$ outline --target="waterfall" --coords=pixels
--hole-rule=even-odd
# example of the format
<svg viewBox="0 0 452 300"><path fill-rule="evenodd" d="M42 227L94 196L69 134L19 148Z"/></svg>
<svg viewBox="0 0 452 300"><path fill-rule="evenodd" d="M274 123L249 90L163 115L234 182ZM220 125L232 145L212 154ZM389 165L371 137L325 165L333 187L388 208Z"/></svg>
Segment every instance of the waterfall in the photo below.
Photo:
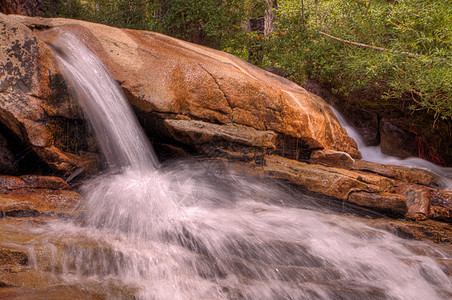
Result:
<svg viewBox="0 0 452 300"><path fill-rule="evenodd" d="M124 168L129 167L133 169L155 169L158 165L156 157L149 143L141 129L132 109L125 98L119 86L109 74L100 60L73 36L69 34L62 33L65 37L57 40L52 46L59 53L58 57L59 63L71 88L82 107L85 114L95 133L103 155L109 168ZM102 101L93 101L93 99L102 99Z"/></svg>
<svg viewBox="0 0 452 300"><path fill-rule="evenodd" d="M438 176L444 188L452 191L452 168L448 167L442 167L420 158L412 157L403 159L396 157L384 154L379 146L367 146L358 132L352 125L348 123L342 115L333 107L331 107L338 119L340 123L346 130L348 135L355 140L362 155L362 159L371 162L383 164L399 166L422 169L430 171Z"/></svg>
<svg viewBox="0 0 452 300"><path fill-rule="evenodd" d="M170 299L443 299L452 296L452 283L437 260L447 259L447 255L429 244L401 239L387 232L372 228L351 215L342 213L342 207L327 199L305 195L295 188L277 182L258 180L230 171L226 164L213 161L186 160L160 165L118 87L98 59L69 33L62 33L60 38L53 44L67 81L75 92L96 133L100 147L109 168L82 188L87 204L81 208L81 216L72 221L60 221L49 226L43 234L48 236L49 244L65 245L51 249L63 249L52 257L52 270L69 284L78 285L84 289L103 290L107 298Z"/></svg>

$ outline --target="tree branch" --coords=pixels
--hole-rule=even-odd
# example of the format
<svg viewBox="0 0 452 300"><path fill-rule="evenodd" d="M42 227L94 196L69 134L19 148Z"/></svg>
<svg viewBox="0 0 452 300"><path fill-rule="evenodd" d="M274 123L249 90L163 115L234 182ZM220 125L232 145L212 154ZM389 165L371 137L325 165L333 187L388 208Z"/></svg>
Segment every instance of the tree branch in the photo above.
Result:
<svg viewBox="0 0 452 300"><path fill-rule="evenodd" d="M344 43L362 47L380 51L384 51L394 53L405 54L403 55L414 57L427 57L425 56L420 54L407 52L403 51L399 51L391 50L386 48L369 45L361 43L354 42L342 39L328 34L321 31L317 31L321 34L328 37L341 42ZM443 58L439 58L439 59L444 61L447 59Z"/></svg>

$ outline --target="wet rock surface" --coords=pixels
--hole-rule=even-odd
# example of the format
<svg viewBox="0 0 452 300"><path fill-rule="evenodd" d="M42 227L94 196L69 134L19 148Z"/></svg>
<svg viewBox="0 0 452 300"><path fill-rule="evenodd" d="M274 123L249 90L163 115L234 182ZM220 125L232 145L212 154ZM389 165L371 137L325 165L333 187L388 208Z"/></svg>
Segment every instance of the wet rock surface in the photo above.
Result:
<svg viewBox="0 0 452 300"><path fill-rule="evenodd" d="M69 185L61 178L55 177L32 175L25 175L20 177L0 175L0 212L3 217L46 217L50 216L69 217L74 214L74 208L81 198L79 194L68 189Z"/></svg>
<svg viewBox="0 0 452 300"><path fill-rule="evenodd" d="M34 198L48 203L40 206L39 217L24 216L10 217L3 215L0 222L0 298L16 299L80 299L133 298L136 292L133 286L124 285L114 280L101 282L88 279L83 283L71 284L60 276L63 271L56 260L64 259L69 268L75 268L76 264L71 264L69 259L54 253L71 253L71 249L97 249L104 255L111 255L112 259L117 259L117 254L105 245L79 237L47 236L39 228L62 217L66 219L66 214L55 214L54 201L49 201L48 194L49 190L34 189ZM348 217L365 223L372 227L385 230L405 239L436 243L436 252L422 245L406 244L412 252L422 255L428 255L440 263L447 274L452 275L452 263L443 257L448 253L452 254L451 242L452 230L449 224L430 220L420 221L395 220L379 218L372 219L355 216ZM322 261L312 255L302 260L291 262L289 267L277 261L267 263L276 265L278 269L278 280L285 283L298 284L313 281L342 283L342 288L327 287L329 292L339 297L351 296L368 297L377 295L384 296L384 291L360 289L349 282L343 282L340 275L331 270ZM230 267L241 280L249 281L258 279L261 266L253 262L259 258L259 245L255 245L255 249L240 248L240 244L234 244L231 249L237 249L236 260ZM203 255L203 251L199 250L202 245L196 246L196 239L186 244L187 237L181 238L174 237L171 243L178 243L199 254L199 264L195 269L201 277L214 279L221 275L221 269L205 269L205 263L210 263L211 258ZM274 244L266 245L279 253L287 253L288 260L293 252L302 253L306 250L296 243L284 243L275 240ZM66 211L75 211L78 201L66 201ZM88 264L85 269L83 265L78 266L77 270L84 270L89 279L90 265ZM229 298L239 295L241 291L228 290L227 294ZM80 200L79 196L72 195L74 200ZM76 272L70 269L64 272ZM109 271L114 275L114 268ZM89 250L85 255L91 255Z"/></svg>

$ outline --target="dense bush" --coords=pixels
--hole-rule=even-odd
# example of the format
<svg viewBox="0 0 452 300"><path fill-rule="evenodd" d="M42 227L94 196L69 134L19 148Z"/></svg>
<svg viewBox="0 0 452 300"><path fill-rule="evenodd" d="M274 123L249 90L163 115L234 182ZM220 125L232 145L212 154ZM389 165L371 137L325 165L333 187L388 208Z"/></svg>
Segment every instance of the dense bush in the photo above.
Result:
<svg viewBox="0 0 452 300"><path fill-rule="evenodd" d="M331 85L336 92L346 96L354 91L367 90L372 100L408 101L408 107L413 110L424 109L432 112L433 119L452 119L452 5L448 0L429 1L411 0L389 1L283 1L278 12L278 30L273 35L268 43L267 53L269 60L287 70L294 80L301 81L306 75ZM378 50L368 47L350 44L325 36L322 32L343 40L357 42L371 46L382 48Z"/></svg>

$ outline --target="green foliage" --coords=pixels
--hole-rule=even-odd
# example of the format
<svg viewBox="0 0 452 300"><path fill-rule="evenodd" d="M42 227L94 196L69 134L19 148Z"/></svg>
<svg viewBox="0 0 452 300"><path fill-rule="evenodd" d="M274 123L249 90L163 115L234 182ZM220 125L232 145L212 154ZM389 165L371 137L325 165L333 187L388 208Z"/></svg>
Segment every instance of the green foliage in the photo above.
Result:
<svg viewBox="0 0 452 300"><path fill-rule="evenodd" d="M233 33L241 33L240 23L242 10L240 8L242 1L233 1L225 2L217 0L169 0L163 4L162 8L166 13L163 21L163 25L167 33L173 36L186 40L216 48L221 48L225 46Z"/></svg>
<svg viewBox="0 0 452 300"><path fill-rule="evenodd" d="M63 17L87 20L112 26L155 31L192 42L227 51L246 59L248 58L248 50L246 45L250 40L249 34L243 27L244 22L253 16L255 10L251 4L266 1L237 0L112 0L61 0L57 7L47 7L46 12L47 17Z"/></svg>
<svg viewBox="0 0 452 300"><path fill-rule="evenodd" d="M266 54L272 62L286 70L295 81L302 82L304 73L308 76L330 84L338 93L345 95L359 91L376 101L401 101L409 103L409 108L413 110L426 110L432 113L433 118L452 119L452 6L449 0L427 1L413 0L385 1L370 0L362 1L331 0L331 1L288 0L280 2L280 8L278 12L278 31L274 32ZM387 51L380 51L338 41L320 34L321 31L345 40L362 43L387 49Z"/></svg>
<svg viewBox="0 0 452 300"><path fill-rule="evenodd" d="M64 17L85 20L104 24L117 27L151 30L155 29L158 25L152 18L152 13L157 6L155 2L142 0L63 0L58 3L57 7L47 7L46 11L46 15L52 17Z"/></svg>

